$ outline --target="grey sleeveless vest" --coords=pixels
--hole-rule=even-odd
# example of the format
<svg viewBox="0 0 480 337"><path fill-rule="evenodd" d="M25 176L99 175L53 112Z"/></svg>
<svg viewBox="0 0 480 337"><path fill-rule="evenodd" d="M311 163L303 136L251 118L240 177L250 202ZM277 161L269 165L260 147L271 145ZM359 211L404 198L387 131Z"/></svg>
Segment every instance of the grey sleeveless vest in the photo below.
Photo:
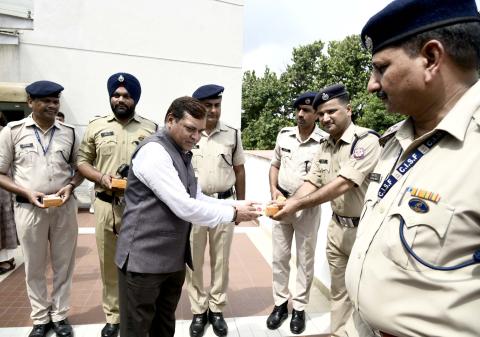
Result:
<svg viewBox="0 0 480 337"><path fill-rule="evenodd" d="M126 205L122 220L122 225L117 242L115 262L120 269L127 263L127 271L142 273L170 273L185 269L185 262L192 270L192 263L189 239L191 227L190 223L177 217L162 200L158 198L154 193L135 176L131 167L128 177L128 184L125 194ZM191 153L185 154L173 141L164 128L153 135L142 141L132 155L132 160L141 147L150 142L156 142L162 145L171 157L175 168L183 185L177 188L184 188L191 197L196 198L197 183L191 163Z"/></svg>

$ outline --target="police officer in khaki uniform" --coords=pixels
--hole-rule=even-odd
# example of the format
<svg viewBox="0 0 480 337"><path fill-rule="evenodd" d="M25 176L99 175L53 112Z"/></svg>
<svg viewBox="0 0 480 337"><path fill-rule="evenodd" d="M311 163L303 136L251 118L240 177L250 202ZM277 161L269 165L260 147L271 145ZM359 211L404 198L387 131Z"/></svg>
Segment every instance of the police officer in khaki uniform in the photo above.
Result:
<svg viewBox="0 0 480 337"><path fill-rule="evenodd" d="M365 198L365 202L355 244L346 270L346 285L355 310L347 325L348 336L374 337L407 336L411 337L434 336L476 337L480 335L480 321L477 316L480 302L480 183L475 174L480 171L480 85L477 72L480 62L480 18L475 0L438 0L433 3L427 0L400 0L393 2L370 19L363 29L361 36L364 45L371 50L373 67L368 89L383 100L389 112L408 116L407 120L388 131L381 140L385 145Z"/></svg>
<svg viewBox="0 0 480 337"><path fill-rule="evenodd" d="M228 328L222 313L227 301L226 293L228 286L230 252L234 229L234 222L220 224L214 228L193 224L191 235L191 244L193 264L193 271L189 269L187 273L187 286L193 315L193 319L189 330L192 337L198 337L203 335L208 320L211 324L214 332L217 336L227 336ZM242 201L245 197L245 172L244 165L245 159L240 132L220 121L222 96L224 88L213 83L199 87L192 96L201 101L207 110L207 118L206 129L197 145L192 149L193 155L192 163L203 193L209 196L221 199L229 199L236 198ZM209 292L205 290L203 282L203 271L204 257L207 240L210 247L209 251L211 264L211 288Z"/></svg>
<svg viewBox="0 0 480 337"><path fill-rule="evenodd" d="M295 291L292 295L293 309L290 327L293 334L301 333L305 329L304 310L309 300L309 295L314 273L314 259L318 227L321 219L320 207L316 206L296 213L280 222L274 222L272 228L272 236L273 256L272 263L274 308L267 320L267 328L276 330L288 316L287 306L290 295L288 286L290 271L291 246L294 233L295 233L297 274ZM276 200L280 197L286 198L294 194L301 185L310 168L313 158L318 151L321 141L328 135L316 125L318 116L312 106L312 104L317 92L306 92L299 96L292 105L296 111L297 127L284 127L278 134L269 174L270 189L272 199Z"/></svg>
<svg viewBox="0 0 480 337"><path fill-rule="evenodd" d="M79 150L79 170L86 178L95 183L96 197L95 204L96 236L103 286L103 309L105 313L107 323L101 333L102 337L114 337L118 335L119 327L118 272L114 261L116 242L116 236L120 228L124 206L122 202L123 196L123 190L112 189L112 178L119 176L118 170L124 164L129 165L132 154L139 142L157 130L157 125L153 122L136 114L135 109L141 94L141 87L139 82L133 75L126 73L116 73L109 78L107 84L112 112L111 114L92 120L88 126Z"/></svg>
<svg viewBox="0 0 480 337"><path fill-rule="evenodd" d="M53 326L57 336L68 337L74 335L67 319L71 283L74 265L78 228L76 216L77 208L73 193L74 188L84 180L76 170L78 143L73 127L55 120L60 104L59 99L63 86L49 81L37 81L26 87L29 105L32 109L32 115L19 121L9 123L0 134L0 186L16 195L14 207L14 213L17 230L25 261L25 270L28 295L32 309L31 317L34 325L29 337L44 337ZM43 196L54 194L63 198L61 205L57 207L45 208L42 201ZM48 263L48 254L54 272L51 299L48 295L47 283L45 275ZM11 169L13 179L6 174Z"/></svg>
<svg viewBox="0 0 480 337"><path fill-rule="evenodd" d="M352 308L346 292L344 278L345 269L355 237L365 193L369 182L367 178L377 163L380 152L380 147L377 134L371 130L354 125L351 120L351 109L348 92L342 84L336 84L320 90L315 99L313 105L317 112L322 126L329 133L329 137L321 145L315 157L312 167L303 184L292 198L288 199L283 208L274 218L281 218L296 211L330 201L333 212L333 216L328 228L327 253L331 276L331 326L332 336L345 336L344 325L350 315Z"/></svg>

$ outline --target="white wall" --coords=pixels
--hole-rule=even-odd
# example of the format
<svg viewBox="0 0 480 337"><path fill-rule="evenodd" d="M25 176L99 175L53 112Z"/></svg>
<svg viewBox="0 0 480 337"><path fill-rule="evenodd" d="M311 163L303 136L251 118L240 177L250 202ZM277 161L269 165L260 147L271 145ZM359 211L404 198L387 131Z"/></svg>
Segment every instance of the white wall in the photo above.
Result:
<svg viewBox="0 0 480 337"><path fill-rule="evenodd" d="M268 173L270 168L270 160L259 156L247 153L245 166L246 174L246 200L263 201L271 200L269 189ZM317 243L315 254L315 277L328 289L330 289L330 276L328 264L326 257L326 252L327 230L332 214L330 203L324 203L321 207L321 224L318 232ZM261 227L271 234L271 229L272 219L263 216L259 218ZM293 255L295 255L295 241L293 241L292 250Z"/></svg>
<svg viewBox="0 0 480 337"><path fill-rule="evenodd" d="M223 120L234 126L240 127L241 90L242 72L241 66L243 35L243 1L191 0L161 1L139 0L135 1L117 0L87 1L83 0L34 0L34 31L22 31L18 51L18 64L12 61L11 52L4 46L0 46L0 81L25 82L46 79L58 82L65 87L61 102L68 123L85 126L93 116L110 112L106 81L111 74L120 71L130 72L139 78L142 86L142 96L137 107L139 113L158 122L162 121L166 110L173 99L185 95L190 95L198 86L208 83L216 83L225 86L223 105Z"/></svg>

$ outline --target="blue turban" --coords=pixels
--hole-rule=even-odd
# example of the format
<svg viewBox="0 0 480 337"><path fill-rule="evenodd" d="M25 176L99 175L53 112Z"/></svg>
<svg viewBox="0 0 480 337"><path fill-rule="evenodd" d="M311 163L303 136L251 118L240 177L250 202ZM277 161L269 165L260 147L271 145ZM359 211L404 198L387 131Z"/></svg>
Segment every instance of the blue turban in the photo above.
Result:
<svg viewBox="0 0 480 337"><path fill-rule="evenodd" d="M136 105L140 99L141 93L141 87L140 83L136 77L127 73L121 72L111 75L107 82L107 88L109 93L109 97L112 97L114 93L118 87L123 86L127 90L129 94L135 102Z"/></svg>

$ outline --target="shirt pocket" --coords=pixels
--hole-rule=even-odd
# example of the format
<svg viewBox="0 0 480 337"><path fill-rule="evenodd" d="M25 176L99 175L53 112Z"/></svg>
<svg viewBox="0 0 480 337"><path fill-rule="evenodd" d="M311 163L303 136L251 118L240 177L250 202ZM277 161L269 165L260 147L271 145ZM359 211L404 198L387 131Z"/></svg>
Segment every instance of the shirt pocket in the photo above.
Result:
<svg viewBox="0 0 480 337"><path fill-rule="evenodd" d="M101 141L98 147L98 151L97 156L110 156L114 153L115 147L116 147L118 143L116 139L115 138L111 138L109 139L105 139Z"/></svg>
<svg viewBox="0 0 480 337"><path fill-rule="evenodd" d="M220 146L219 149L219 153L217 157L218 166L222 168L231 168L233 165L232 149L228 146Z"/></svg>
<svg viewBox="0 0 480 337"><path fill-rule="evenodd" d="M70 164L69 163L71 148L67 146L56 146L52 148L52 162L54 171L59 172L63 172L71 170Z"/></svg>
<svg viewBox="0 0 480 337"><path fill-rule="evenodd" d="M37 162L39 155L38 149L35 143L30 146L26 147L22 147L22 143L17 147L16 154L17 158L16 160L16 164L20 167L25 168L29 168L34 166L35 162Z"/></svg>
<svg viewBox="0 0 480 337"><path fill-rule="evenodd" d="M192 151L192 165L194 169L195 175L196 176L198 176L198 172L203 159L203 156L199 148L194 148L190 151Z"/></svg>
<svg viewBox="0 0 480 337"><path fill-rule="evenodd" d="M428 268L420 264L415 259L402 244L400 237L400 230L402 230L407 244L415 254L425 261L436 266L442 254L446 242L445 237L452 219L454 212L454 208L449 205L442 203L435 203L418 199L421 204L421 208L415 207L413 199L407 202L402 202L402 204L392 209L387 219L385 234L385 244L381 246L383 254L403 269L415 270ZM402 229L400 227L403 219L404 225Z"/></svg>
<svg viewBox="0 0 480 337"><path fill-rule="evenodd" d="M293 159L292 150L290 149L285 147L281 147L280 149L281 159L281 166L285 167L291 165L292 157Z"/></svg>

